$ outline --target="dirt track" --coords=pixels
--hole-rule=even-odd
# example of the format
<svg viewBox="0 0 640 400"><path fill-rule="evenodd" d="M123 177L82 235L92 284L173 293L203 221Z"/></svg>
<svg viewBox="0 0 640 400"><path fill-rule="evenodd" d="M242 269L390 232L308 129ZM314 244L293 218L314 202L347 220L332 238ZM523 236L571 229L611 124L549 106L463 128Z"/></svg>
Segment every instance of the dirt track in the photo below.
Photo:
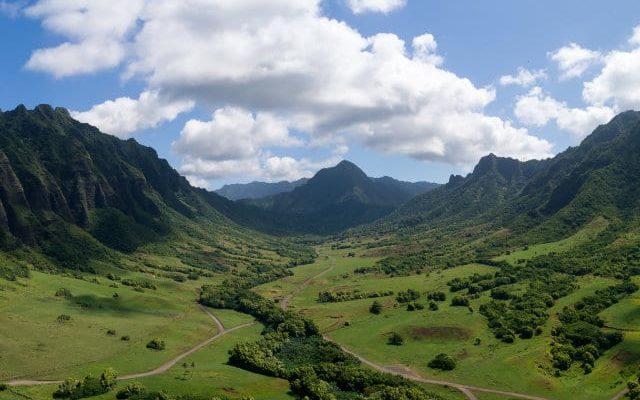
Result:
<svg viewBox="0 0 640 400"><path fill-rule="evenodd" d="M254 323L243 324L230 329L226 329L220 320L205 307L201 305L198 305L213 321L216 326L217 330L216 334L188 350L178 355L155 369L148 371L123 375L118 377L116 380L123 381L158 375L165 373L176 364L185 358L191 355L210 344L221 337L227 334L251 325ZM5 382L10 386L32 386L37 385L60 384L62 380L35 380L21 379Z"/></svg>
<svg viewBox="0 0 640 400"><path fill-rule="evenodd" d="M532 396L515 392L504 391L488 388L465 385L453 382L426 378L404 366L394 367L377 364L369 360L349 349L337 343L327 335L323 335L323 339L336 343L341 347L343 351L356 357L364 364L379 371L400 376L417 382L450 387L457 389L465 395L468 400L478 400L473 392L480 392L496 394L516 398L528 400L550 400L544 397ZM331 271L335 266L335 259L331 258L329 267L318 274L309 278L304 281L280 301L280 305L283 310L287 309L292 298L301 292L307 287L316 279Z"/></svg>

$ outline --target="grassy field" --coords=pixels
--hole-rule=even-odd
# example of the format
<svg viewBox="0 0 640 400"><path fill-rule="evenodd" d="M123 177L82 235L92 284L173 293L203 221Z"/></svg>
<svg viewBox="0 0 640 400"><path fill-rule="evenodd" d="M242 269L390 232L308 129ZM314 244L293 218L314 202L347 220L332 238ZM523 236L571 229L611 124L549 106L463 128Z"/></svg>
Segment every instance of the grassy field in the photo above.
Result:
<svg viewBox="0 0 640 400"><path fill-rule="evenodd" d="M228 350L239 341L248 341L255 340L262 328L259 324L232 332L192 356L185 359L186 369L181 362L166 373L161 375L136 380L151 390L163 390L170 394L176 395L183 394L193 394L203 396L223 395L234 398L241 398L250 396L258 400L276 400L293 399L288 393L289 386L287 381L258 375L226 364ZM0 400L39 399L50 398L55 386L46 386L19 388L14 388L9 392L0 393ZM107 394L92 398L98 400L111 400L115 397L112 392ZM122 387L127 384L121 381L117 386Z"/></svg>
<svg viewBox="0 0 640 400"><path fill-rule="evenodd" d="M500 256L495 258L498 261L506 261L514 265L519 260L526 260L531 259L537 256L546 255L554 252L559 253L565 252L578 245L586 242L605 229L608 225L608 221L600 216L594 220L583 228L570 237L554 242L531 245L524 249L514 251L507 255Z"/></svg>
<svg viewBox="0 0 640 400"><path fill-rule="evenodd" d="M625 385L629 362L640 357L640 333L628 333L623 343L610 350L598 360L592 373L585 376L576 366L559 378L554 376L548 354L552 328L558 323L555 315L564 307L616 282L612 279L587 276L578 279L579 288L568 296L558 300L549 313L551 317L544 327L541 335L529 340L518 340L513 344L505 344L495 339L487 327L486 319L477 311L482 303L489 300L487 293L471 302L473 313L465 307L451 307L447 283L452 278L493 271L492 267L472 264L425 274L389 278L385 276L372 274L365 275L353 274L355 268L372 265L378 259L362 257L347 257L347 251L334 251L324 248L319 251L324 256L315 265L296 267L294 276L257 288L259 292L277 299L295 288L297 284L330 267L330 260L335 260L335 267L312 282L290 301L291 308L313 319L325 333L344 346L373 361L385 365L404 365L426 376L460 383L549 397L555 399L575 399L576 393L580 393L580 399L592 400L608 399ZM394 296L379 298L384 310L379 316L369 313L373 298L335 303L319 303L317 299L320 291L397 291L415 288L423 293L439 290L447 293L447 301L439 303L439 311L407 311L405 306L397 304ZM638 326L640 295L636 295L605 311L603 315L610 324L619 323L621 327ZM458 359L458 367L452 372L437 372L427 367L428 361L442 351ZM406 339L403 346L391 346L386 343L391 332L399 333ZM488 394L480 394L479 399L506 398ZM421 304L427 303L423 296Z"/></svg>

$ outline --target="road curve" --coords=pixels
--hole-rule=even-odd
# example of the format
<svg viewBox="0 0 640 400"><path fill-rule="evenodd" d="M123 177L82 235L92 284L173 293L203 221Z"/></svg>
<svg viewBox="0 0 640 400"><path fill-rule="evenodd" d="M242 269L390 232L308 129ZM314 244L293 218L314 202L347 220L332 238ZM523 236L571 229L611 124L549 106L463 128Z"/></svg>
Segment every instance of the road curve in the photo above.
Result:
<svg viewBox="0 0 640 400"><path fill-rule="evenodd" d="M127 374L118 377L116 380L123 381L158 375L165 373L176 364L187 357L202 349L221 337L234 331L253 325L253 323L244 324L228 329L226 329L220 320L204 306L198 304L201 310L207 314L213 321L217 329L217 333L213 336L198 344L192 348L182 353L154 369L149 371L137 373ZM49 385L50 384L61 384L63 380L27 380L23 379L6 382L7 385L12 387L21 386Z"/></svg>
<svg viewBox="0 0 640 400"><path fill-rule="evenodd" d="M519 393L467 385L446 381L426 378L406 367L390 367L377 364L369 360L340 344L335 341L327 335L322 335L325 340L335 343L340 346L343 351L357 358L364 364L379 371L403 377L417 382L450 387L457 389L466 396L468 400L478 400L473 392L479 392L495 394L526 400L550 400L543 397L533 396ZM334 258L330 258L330 266L318 274L309 278L304 281L280 301L280 306L284 311L288 308L290 300L311 284L314 280L330 271L334 268L336 263ZM611 400L620 400L618 398Z"/></svg>

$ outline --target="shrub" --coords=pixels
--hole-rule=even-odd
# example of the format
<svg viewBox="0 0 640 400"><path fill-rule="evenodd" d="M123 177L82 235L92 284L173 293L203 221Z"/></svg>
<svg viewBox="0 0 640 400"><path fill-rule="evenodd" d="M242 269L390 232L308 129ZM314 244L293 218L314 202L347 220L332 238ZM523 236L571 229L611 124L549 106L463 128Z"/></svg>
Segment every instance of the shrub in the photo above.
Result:
<svg viewBox="0 0 640 400"><path fill-rule="evenodd" d="M130 336L128 335L123 335L125 336L121 336L121 340L124 341L128 341L130 340Z"/></svg>
<svg viewBox="0 0 640 400"><path fill-rule="evenodd" d="M111 336L115 336L116 334L116 330L112 329L108 329L106 333L107 333L107 335Z"/></svg>
<svg viewBox="0 0 640 400"><path fill-rule="evenodd" d="M128 384L123 388L116 393L116 399L129 399L130 397L142 395L142 394L146 393L146 388L141 383L137 382L133 382Z"/></svg>
<svg viewBox="0 0 640 400"><path fill-rule="evenodd" d="M432 311L437 311L439 308L438 304L433 301L432 300L429 304L429 309Z"/></svg>
<svg viewBox="0 0 640 400"><path fill-rule="evenodd" d="M3 383L0 383L0 392L5 391L8 389L8 385Z"/></svg>
<svg viewBox="0 0 640 400"><path fill-rule="evenodd" d="M456 296L452 298L451 302L451 306L461 306L468 307L469 305L469 300L467 297L461 296Z"/></svg>
<svg viewBox="0 0 640 400"><path fill-rule="evenodd" d="M57 317L57 321L61 323L66 322L71 320L71 316L64 314L62 314Z"/></svg>
<svg viewBox="0 0 640 400"><path fill-rule="evenodd" d="M439 354L433 359L429 362L428 366L433 369L439 369L445 371L453 370L456 366L455 360L450 356L446 354L443 353Z"/></svg>
<svg viewBox="0 0 640 400"><path fill-rule="evenodd" d="M374 301L370 307L369 310L369 312L376 315L380 314L382 310L382 306L378 301Z"/></svg>
<svg viewBox="0 0 640 400"><path fill-rule="evenodd" d="M404 341L404 338L399 334L395 332L393 332L388 339L387 343L390 345L398 346L403 345Z"/></svg>
<svg viewBox="0 0 640 400"><path fill-rule="evenodd" d="M55 294L56 297L63 297L67 299L68 299L72 298L72 294L70 290L66 288L61 288L57 290Z"/></svg>
<svg viewBox="0 0 640 400"><path fill-rule="evenodd" d="M427 298L428 300L441 302L446 300L446 294L443 292L438 291L436 292L431 292L427 294Z"/></svg>
<svg viewBox="0 0 640 400"><path fill-rule="evenodd" d="M147 343L146 347L150 349L157 350L164 350L165 348L165 343L164 341L159 339L160 338L155 338L148 343Z"/></svg>

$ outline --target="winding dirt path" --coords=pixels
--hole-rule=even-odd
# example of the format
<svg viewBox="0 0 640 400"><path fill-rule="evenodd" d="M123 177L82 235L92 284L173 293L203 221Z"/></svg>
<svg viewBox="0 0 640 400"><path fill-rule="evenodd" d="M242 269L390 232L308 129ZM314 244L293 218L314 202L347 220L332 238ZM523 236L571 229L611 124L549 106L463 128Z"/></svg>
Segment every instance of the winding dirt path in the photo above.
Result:
<svg viewBox="0 0 640 400"><path fill-rule="evenodd" d="M330 264L328 268L313 276L308 278L299 285L290 293L283 297L279 303L281 308L286 311L288 309L290 300L301 292L307 287L316 279L326 274L335 268L336 262L334 258L329 258Z"/></svg>
<svg viewBox="0 0 640 400"><path fill-rule="evenodd" d="M155 369L144 372L121 375L116 380L123 381L158 375L165 373L176 364L185 358L195 353L213 342L223 336L234 331L253 325L253 323L247 323L226 330L220 319L203 306L198 304L199 308L211 318L217 329L217 333L213 336L200 343L188 350L178 355ZM12 387L21 386L47 385L52 384L61 384L63 380L32 380L20 379L6 382L7 385Z"/></svg>
<svg viewBox="0 0 640 400"><path fill-rule="evenodd" d="M504 391L488 388L466 385L448 381L426 378L407 367L403 366L387 366L381 365L369 360L350 349L338 343L327 335L323 335L323 339L337 344L345 352L355 357L364 364L374 369L382 372L401 376L407 379L422 383L451 387L456 389L465 395L468 400L479 400L473 392L480 392L500 395L527 400L550 400L542 397L528 395L515 392ZM321 272L305 280L290 293L283 298L280 303L280 307L285 311L288 307L291 299L301 292L307 287L316 279L324 275L335 268L336 263L334 258L330 258L330 266ZM618 398L611 400L620 400Z"/></svg>

